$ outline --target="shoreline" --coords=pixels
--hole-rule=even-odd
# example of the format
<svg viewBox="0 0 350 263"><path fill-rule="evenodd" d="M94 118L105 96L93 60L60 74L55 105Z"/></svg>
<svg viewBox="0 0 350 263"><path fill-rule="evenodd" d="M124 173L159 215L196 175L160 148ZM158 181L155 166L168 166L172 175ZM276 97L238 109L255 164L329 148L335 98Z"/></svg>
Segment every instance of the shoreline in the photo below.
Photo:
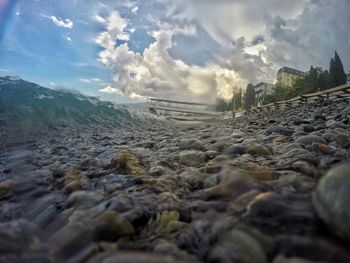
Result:
<svg viewBox="0 0 350 263"><path fill-rule="evenodd" d="M307 262L317 261L330 262L350 262L349 242L339 232L345 228L340 221L330 222L315 206L313 196L321 179L331 168L349 160L350 107L347 101L339 103L311 104L278 111L247 115L231 120L198 124L135 125L113 130L104 129L88 130L77 133L73 130L62 131L31 144L29 150L1 157L2 168L0 186L0 234L4 236L2 244L8 248L8 253L0 254L0 259L13 259L19 262L33 258L53 262L105 262L109 261L130 262L236 262L240 258L245 258L247 262L293 262L287 258L303 258ZM319 197L317 207L322 206L326 201ZM26 239L25 245L14 240ZM341 193L344 200L350 196L345 193ZM350 185L348 178L342 184ZM320 192L321 197L327 193Z"/></svg>

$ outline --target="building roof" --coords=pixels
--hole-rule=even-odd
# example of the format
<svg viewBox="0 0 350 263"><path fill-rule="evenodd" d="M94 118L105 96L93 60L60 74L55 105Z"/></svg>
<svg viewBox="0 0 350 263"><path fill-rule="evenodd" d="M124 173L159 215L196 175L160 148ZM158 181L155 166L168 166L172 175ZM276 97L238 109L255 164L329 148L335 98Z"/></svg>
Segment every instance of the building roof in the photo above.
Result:
<svg viewBox="0 0 350 263"><path fill-rule="evenodd" d="M274 86L274 84L272 84L264 82L261 82L259 83L254 86L255 88L260 86L263 85L267 85Z"/></svg>
<svg viewBox="0 0 350 263"><path fill-rule="evenodd" d="M278 74L285 72L288 73L304 77L306 76L306 73L302 71L295 69L287 67L282 67L282 68L278 70Z"/></svg>

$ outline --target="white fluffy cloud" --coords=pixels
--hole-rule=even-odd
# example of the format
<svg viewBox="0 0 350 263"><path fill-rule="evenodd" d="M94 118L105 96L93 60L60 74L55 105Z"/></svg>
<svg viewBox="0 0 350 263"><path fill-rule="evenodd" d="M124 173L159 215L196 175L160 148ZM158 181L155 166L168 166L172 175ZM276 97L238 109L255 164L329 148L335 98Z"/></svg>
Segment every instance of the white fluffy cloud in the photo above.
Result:
<svg viewBox="0 0 350 263"><path fill-rule="evenodd" d="M127 42L116 47L116 41L123 39L127 36L125 29L127 25L126 21L116 12L112 12L109 18L104 21L99 20L105 24L106 30L97 36L96 41L104 50L99 53L100 61L112 70L113 74L113 78L118 88L107 87L99 92L112 93L118 93L117 89L130 97L145 96L172 98L188 100L211 101L215 99L217 94L224 97L228 97L232 96L232 89L234 85L245 83L234 71L222 68L219 64L215 64L211 63L204 67L192 65L188 65L182 61L173 59L169 54L168 50L173 47L172 37L176 35L193 35L197 32L194 26L182 26L170 25L166 23L159 23L159 29L151 33L155 40L155 42L151 44L141 53L137 53L130 50ZM119 21L115 24L113 21Z"/></svg>
<svg viewBox="0 0 350 263"><path fill-rule="evenodd" d="M73 26L74 24L72 20L68 19L62 19L58 17L54 16L51 16L47 18L51 19L54 24L59 27L68 28L70 29L74 27Z"/></svg>
<svg viewBox="0 0 350 263"><path fill-rule="evenodd" d="M149 96L198 101L213 101L217 96L228 98L232 95L232 89L236 87L245 87L247 83L264 81L275 83L276 73L279 67L288 66L306 70L312 65L328 68L328 63L335 49L339 52L346 68L350 66L350 58L347 53L350 42L350 35L348 31L350 21L346 10L350 10L350 2L346 0L302 0L288 1L282 4L277 0L256 1L252 0L222 0L218 1L206 0L179 0L175 1L165 0L154 0L164 5L166 11L163 17L148 16L153 26L147 28L155 41L139 53L130 48L133 31L129 29L132 25L115 10L106 18L96 17L98 21L104 25L105 30L96 37L96 42L102 49L98 59L111 70L115 83L114 88L108 87L100 92L115 93L120 91L127 96ZM213 56L200 66L192 63L176 59L168 51L176 49L174 38L181 36L186 37L199 37L197 29L202 28L218 45L220 50L212 49ZM196 46L187 45L187 50L196 50ZM133 4L130 8L138 6Z"/></svg>

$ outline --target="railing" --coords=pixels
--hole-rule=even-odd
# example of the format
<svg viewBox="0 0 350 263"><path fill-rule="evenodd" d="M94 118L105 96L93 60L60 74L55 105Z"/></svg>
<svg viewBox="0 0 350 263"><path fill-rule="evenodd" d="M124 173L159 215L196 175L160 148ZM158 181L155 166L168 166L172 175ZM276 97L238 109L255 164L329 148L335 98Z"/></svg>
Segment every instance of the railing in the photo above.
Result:
<svg viewBox="0 0 350 263"><path fill-rule="evenodd" d="M262 111L266 109L268 110L284 108L285 107L290 107L303 104L314 101L318 99L337 99L350 98L350 86L349 84L345 84L340 86L321 91L316 92L299 96L296 97L288 100L270 103L266 105L254 107L247 111L249 112L253 112Z"/></svg>
<svg viewBox="0 0 350 263"><path fill-rule="evenodd" d="M202 103L196 102L192 102L180 101L164 99L152 98L148 98L148 107L150 112L157 115L165 115L172 119L181 120L205 120L219 118L222 114L218 112L212 111L213 105Z"/></svg>

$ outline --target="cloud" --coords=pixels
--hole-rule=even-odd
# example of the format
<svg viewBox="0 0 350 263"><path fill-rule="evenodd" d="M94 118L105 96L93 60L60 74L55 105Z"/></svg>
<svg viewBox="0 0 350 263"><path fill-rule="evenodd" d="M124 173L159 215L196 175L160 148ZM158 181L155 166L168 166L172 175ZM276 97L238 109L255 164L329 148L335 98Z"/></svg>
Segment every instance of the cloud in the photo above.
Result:
<svg viewBox="0 0 350 263"><path fill-rule="evenodd" d="M119 94L119 95L123 93L119 90L119 89L111 87L112 86L107 86L107 87L97 90L102 93L113 94Z"/></svg>
<svg viewBox="0 0 350 263"><path fill-rule="evenodd" d="M245 87L248 82L276 82L276 71L284 65L306 70L312 65L328 68L329 60L336 48L343 59L345 67L350 66L350 59L347 52L350 41L347 26L350 25L349 17L344 10L350 10L350 2L343 0L332 2L325 0L312 1L308 0L289 1L282 5L276 0L269 0L258 2L252 0L222 1L218 2L209 0L195 1L180 0L176 1L155 0L165 7L163 16L152 13L148 17L147 31L155 40L145 48L133 50L132 46L134 34L130 35L130 25L138 31L138 26L130 17L124 18L116 11L111 12L109 16L97 19L106 28L94 39L102 49L98 58L113 74L115 89L128 96L149 96L198 101L213 101L217 96L227 98L232 97L232 90L237 87ZM201 48L190 43L193 39L199 43L204 39L211 39L218 44L211 45L212 49ZM202 56L206 59L196 65L194 56ZM181 58L176 53L185 50L188 58ZM138 12L144 12L143 5ZM201 51L210 53L209 57Z"/></svg>
<svg viewBox="0 0 350 263"><path fill-rule="evenodd" d="M74 24L73 21L67 18L68 19L64 19L54 16L49 16L43 15L43 17L45 17L49 19L58 27L66 28L70 29L73 28Z"/></svg>
<svg viewBox="0 0 350 263"><path fill-rule="evenodd" d="M125 34L124 30L127 26L122 17L116 18L117 13L113 12L110 17L105 21L122 21L118 26L111 27L109 23L105 23L106 30L97 36L96 41L103 49L99 55L100 61L108 67L112 72L117 88L107 87L99 92L112 93L121 92L131 97L160 97L181 99L188 100L211 101L215 100L217 94L226 98L232 96L233 83L240 83L244 82L237 73L231 70L222 68L219 64L209 64L204 67L193 65L189 65L180 60L173 59L169 54L168 50L173 47L173 37L177 35L196 35L196 29L193 25L183 26L172 25L165 23L158 23L158 29L151 33L155 41L140 53L135 52L130 49L127 43L116 45L121 35Z"/></svg>

